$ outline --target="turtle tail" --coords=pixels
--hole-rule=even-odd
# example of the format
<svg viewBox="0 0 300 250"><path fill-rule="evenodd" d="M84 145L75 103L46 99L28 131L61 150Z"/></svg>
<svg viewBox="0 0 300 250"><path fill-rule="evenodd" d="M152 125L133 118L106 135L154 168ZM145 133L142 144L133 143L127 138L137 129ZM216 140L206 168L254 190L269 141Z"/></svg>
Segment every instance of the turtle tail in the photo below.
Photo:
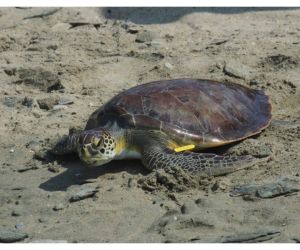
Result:
<svg viewBox="0 0 300 250"><path fill-rule="evenodd" d="M77 147L79 139L79 134L70 134L72 135L65 136L58 141L51 150L51 153L58 155L61 155L73 153L77 151Z"/></svg>
<svg viewBox="0 0 300 250"><path fill-rule="evenodd" d="M192 174L205 174L211 176L216 176L223 175L234 172L238 170L250 167L256 163L258 159L250 155L236 156L222 156L214 154L208 153L198 153L187 151L181 153L177 153L171 150L158 147L153 147L144 151L142 160L144 165L149 169L167 168L176 167L183 169L183 170Z"/></svg>

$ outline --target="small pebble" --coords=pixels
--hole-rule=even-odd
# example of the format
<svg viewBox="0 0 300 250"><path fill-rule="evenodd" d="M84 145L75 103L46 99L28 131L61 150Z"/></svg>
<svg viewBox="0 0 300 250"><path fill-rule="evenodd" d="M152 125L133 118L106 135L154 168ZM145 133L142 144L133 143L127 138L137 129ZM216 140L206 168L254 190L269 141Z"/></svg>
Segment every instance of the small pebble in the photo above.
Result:
<svg viewBox="0 0 300 250"><path fill-rule="evenodd" d="M168 62L165 62L164 66L166 66L164 67L170 70L171 70L175 67L173 65Z"/></svg>
<svg viewBox="0 0 300 250"><path fill-rule="evenodd" d="M5 243L10 243L19 241L23 240L28 237L28 234L22 232L7 230L0 230L0 242Z"/></svg>
<svg viewBox="0 0 300 250"><path fill-rule="evenodd" d="M135 42L139 43L150 42L153 40L154 36L154 34L152 32L148 31L142 31L142 32L137 34Z"/></svg>
<svg viewBox="0 0 300 250"><path fill-rule="evenodd" d="M82 190L75 194L70 198L70 202L74 202L82 200L87 198L92 197L99 191L98 188L88 188L83 190Z"/></svg>
<svg viewBox="0 0 300 250"><path fill-rule="evenodd" d="M49 163L48 170L51 172L55 173L59 173L61 169L60 165L58 165L55 161L53 164Z"/></svg>
<svg viewBox="0 0 300 250"><path fill-rule="evenodd" d="M158 41L154 41L156 40L152 41L151 41L149 45L155 48L157 48L161 47L161 43Z"/></svg>
<svg viewBox="0 0 300 250"><path fill-rule="evenodd" d="M4 105L10 108L16 107L14 106L18 103L18 99L17 97L5 96L3 102Z"/></svg>
<svg viewBox="0 0 300 250"><path fill-rule="evenodd" d="M24 228L26 226L22 223L17 223L15 226L16 229L20 230Z"/></svg>
<svg viewBox="0 0 300 250"><path fill-rule="evenodd" d="M57 103L58 105L59 98L56 96L51 96L46 98L40 99L38 99L37 102L39 106L40 109L51 110Z"/></svg>
<svg viewBox="0 0 300 250"><path fill-rule="evenodd" d="M232 196L255 196L259 198L271 198L282 195L285 195L300 191L300 178L298 177L282 177L274 181L263 184L258 184L254 183L246 185L234 187L231 191L230 194Z"/></svg>
<svg viewBox="0 0 300 250"><path fill-rule="evenodd" d="M45 223L49 221L45 218L40 218L37 220L41 223Z"/></svg>
<svg viewBox="0 0 300 250"><path fill-rule="evenodd" d="M13 216L20 216L21 214L19 211L13 210L11 214Z"/></svg>
<svg viewBox="0 0 300 250"><path fill-rule="evenodd" d="M55 50L59 47L56 45L49 45L48 44L47 49Z"/></svg>
<svg viewBox="0 0 300 250"><path fill-rule="evenodd" d="M224 74L225 74L229 76L243 79L247 79L251 78L252 73L252 69L249 67L240 63L241 62L230 62L226 63L223 69Z"/></svg>
<svg viewBox="0 0 300 250"><path fill-rule="evenodd" d="M128 185L126 185L130 188L138 187L137 186L137 180L133 178L130 177L128 180Z"/></svg>
<svg viewBox="0 0 300 250"><path fill-rule="evenodd" d="M40 118L42 115L40 112L34 111L32 113L35 118Z"/></svg>
<svg viewBox="0 0 300 250"><path fill-rule="evenodd" d="M185 203L184 203L181 208L181 213L184 214L190 214L200 211L200 210L196 203L194 202L196 201L189 201Z"/></svg>
<svg viewBox="0 0 300 250"><path fill-rule="evenodd" d="M33 150L34 151L35 151L39 150L41 147L41 143L39 141L35 140L32 140L25 144L26 148Z"/></svg>
<svg viewBox="0 0 300 250"><path fill-rule="evenodd" d="M34 154L34 158L39 160L43 160L41 161L49 159L49 154L47 150L41 149L42 150L35 151Z"/></svg>
<svg viewBox="0 0 300 250"><path fill-rule="evenodd" d="M75 103L71 100L65 97L60 97L58 103L58 105L67 105Z"/></svg>
<svg viewBox="0 0 300 250"><path fill-rule="evenodd" d="M52 109L53 110L55 111L67 109L68 107L67 106L58 104L59 105L54 105Z"/></svg>
<svg viewBox="0 0 300 250"><path fill-rule="evenodd" d="M62 210L66 207L61 203L58 204L53 207L53 210L56 211Z"/></svg>
<svg viewBox="0 0 300 250"><path fill-rule="evenodd" d="M33 102L34 100L32 98L26 97L22 100L22 105L25 106L29 108L33 106Z"/></svg>
<svg viewBox="0 0 300 250"><path fill-rule="evenodd" d="M223 180L219 181L221 180L217 180L213 185L211 189L214 193L215 192L219 190L220 191L224 191L228 188L229 184L225 181Z"/></svg>

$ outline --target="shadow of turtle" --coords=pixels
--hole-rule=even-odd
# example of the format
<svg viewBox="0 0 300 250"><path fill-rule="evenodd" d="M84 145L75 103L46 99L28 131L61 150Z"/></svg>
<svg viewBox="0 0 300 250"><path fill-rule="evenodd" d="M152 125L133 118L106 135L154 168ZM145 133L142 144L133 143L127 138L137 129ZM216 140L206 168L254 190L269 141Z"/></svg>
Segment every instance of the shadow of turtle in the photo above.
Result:
<svg viewBox="0 0 300 250"><path fill-rule="evenodd" d="M92 182L99 177L107 174L111 174L123 172L126 172L132 175L136 175L140 174L145 175L149 173L149 171L143 167L140 161L133 160L113 161L109 163L102 166L96 167L88 167L83 164L76 155L68 155L66 156L60 156L55 159L66 171L59 174L40 184L39 188L43 189L43 190L52 192L57 191L66 191L70 186L77 185L81 185Z"/></svg>
<svg viewBox="0 0 300 250"><path fill-rule="evenodd" d="M60 156L55 156L50 154L48 158L44 163L50 163L56 161L58 164L67 169L67 170L53 177L45 182L40 184L40 188L46 191L64 191L71 186L76 185L81 185L92 182L99 177L107 174L111 174L123 172L126 172L132 175L136 175L140 174L145 175L149 174L151 171L145 168L139 160L131 160L113 161L102 166L96 167L87 167L84 163L80 161L79 157L75 154ZM212 153L220 155L226 154L226 151L232 147L240 143L242 141L238 141L227 145L214 148L206 149L200 152L207 153ZM255 135L251 137L256 139L260 135Z"/></svg>
<svg viewBox="0 0 300 250"><path fill-rule="evenodd" d="M128 21L132 22L136 24L158 24L174 22L186 15L192 13L198 12L199 13L211 13L227 15L231 15L249 12L273 11L277 11L294 10L299 9L296 7L106 7L98 10L108 19Z"/></svg>

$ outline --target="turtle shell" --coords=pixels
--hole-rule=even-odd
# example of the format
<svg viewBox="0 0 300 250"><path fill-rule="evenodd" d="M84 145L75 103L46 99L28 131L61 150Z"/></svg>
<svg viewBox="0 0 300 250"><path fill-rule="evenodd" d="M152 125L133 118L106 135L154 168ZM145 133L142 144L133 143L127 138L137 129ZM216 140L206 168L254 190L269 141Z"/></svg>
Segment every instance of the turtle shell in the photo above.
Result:
<svg viewBox="0 0 300 250"><path fill-rule="evenodd" d="M220 82L208 80L192 79L178 79L174 80L165 80L142 84L122 92L113 98L93 113L87 123L86 129L92 129L98 127L109 127L116 123L122 128L144 129L146 130L151 129L160 130L165 133L178 142L191 143L205 147L211 147L225 144L245 138L258 133L269 125L271 118L271 105L267 96L260 90L250 89L241 85L225 82Z"/></svg>

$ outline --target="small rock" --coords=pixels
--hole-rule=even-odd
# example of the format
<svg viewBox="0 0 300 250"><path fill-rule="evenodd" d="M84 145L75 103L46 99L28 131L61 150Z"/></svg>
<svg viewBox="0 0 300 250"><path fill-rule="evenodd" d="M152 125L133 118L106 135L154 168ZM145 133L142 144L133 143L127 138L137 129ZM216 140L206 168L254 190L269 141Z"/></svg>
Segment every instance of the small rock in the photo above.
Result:
<svg viewBox="0 0 300 250"><path fill-rule="evenodd" d="M217 192L215 191L219 190L223 192L228 188L229 184L227 183L225 182L227 181L221 180L217 180L213 185L211 189L212 189L213 192Z"/></svg>
<svg viewBox="0 0 300 250"><path fill-rule="evenodd" d="M16 73L16 68L5 68L4 71L8 76L14 76Z"/></svg>
<svg viewBox="0 0 300 250"><path fill-rule="evenodd" d="M94 89L88 88L83 88L81 92L82 95L86 95L90 96L94 95Z"/></svg>
<svg viewBox="0 0 300 250"><path fill-rule="evenodd" d="M137 186L137 180L133 178L130 177L128 180L128 182L127 186L130 188L138 187Z"/></svg>
<svg viewBox="0 0 300 250"><path fill-rule="evenodd" d="M49 163L48 166L48 170L51 172L55 173L59 173L61 170L61 166L59 165L55 162L53 163Z"/></svg>
<svg viewBox="0 0 300 250"><path fill-rule="evenodd" d="M52 109L54 105L58 104L59 98L56 96L51 96L46 98L40 99L38 99L37 102L39 106L40 109L43 109L48 110Z"/></svg>
<svg viewBox="0 0 300 250"><path fill-rule="evenodd" d="M45 218L40 218L37 220L41 223L47 223L49 221Z"/></svg>
<svg viewBox="0 0 300 250"><path fill-rule="evenodd" d="M244 79L248 79L251 78L252 74L252 69L249 67L240 63L236 62L229 62L231 63L226 63L223 69L223 72L227 75L233 77Z"/></svg>
<svg viewBox="0 0 300 250"><path fill-rule="evenodd" d="M220 45L225 43L229 41L228 39L217 39L213 40L210 44L211 45Z"/></svg>
<svg viewBox="0 0 300 250"><path fill-rule="evenodd" d="M54 111L62 110L67 109L67 106L63 105L54 105L52 109Z"/></svg>
<svg viewBox="0 0 300 250"><path fill-rule="evenodd" d="M16 216L16 217L21 215L20 211L13 210L11 214L12 216Z"/></svg>
<svg viewBox="0 0 300 250"><path fill-rule="evenodd" d="M5 243L10 243L19 241L23 240L28 237L28 234L22 232L6 230L0 230L0 242Z"/></svg>
<svg viewBox="0 0 300 250"><path fill-rule="evenodd" d="M74 202L82 200L87 198L92 197L98 192L99 192L98 188L89 188L82 190L75 194L70 198L70 202Z"/></svg>
<svg viewBox="0 0 300 250"><path fill-rule="evenodd" d="M22 173L30 170L34 170L39 169L39 167L35 162L31 163L28 163L24 166L21 167L16 170L20 173Z"/></svg>
<svg viewBox="0 0 300 250"><path fill-rule="evenodd" d="M256 79L252 79L251 81L250 79L250 86L253 86L258 85L258 81Z"/></svg>
<svg viewBox="0 0 300 250"><path fill-rule="evenodd" d="M68 98L64 97L60 97L58 103L58 105L67 105L75 103L74 102Z"/></svg>
<svg viewBox="0 0 300 250"><path fill-rule="evenodd" d="M286 195L292 193L300 191L300 178L298 177L282 177L277 180L273 182L259 185L254 183L255 184L252 184L236 187L233 188L230 193L231 196L239 196L250 195L255 196L261 198L271 198L282 195Z"/></svg>
<svg viewBox="0 0 300 250"><path fill-rule="evenodd" d="M42 114L41 113L37 111L33 111L32 113L35 118L41 118L42 116Z"/></svg>
<svg viewBox="0 0 300 250"><path fill-rule="evenodd" d="M24 223L17 223L15 226L16 229L20 230L24 228L25 227Z"/></svg>
<svg viewBox="0 0 300 250"><path fill-rule="evenodd" d="M52 28L53 31L64 32L67 30L68 30L72 27L71 24L67 23L59 23L55 24Z"/></svg>
<svg viewBox="0 0 300 250"><path fill-rule="evenodd" d="M196 203L198 207L203 208L207 208L211 206L212 206L212 205L211 201L207 198L205 197L201 197L203 198L200 198L196 200L195 199L195 203Z"/></svg>
<svg viewBox="0 0 300 250"><path fill-rule="evenodd" d="M142 32L137 34L135 41L139 43L151 42L154 38L154 33L153 33L149 31L142 31Z"/></svg>
<svg viewBox="0 0 300 250"><path fill-rule="evenodd" d="M15 149L9 149L11 150L8 152L13 153L15 152Z"/></svg>
<svg viewBox="0 0 300 250"><path fill-rule="evenodd" d="M293 237L292 240L293 240L297 243L300 243L300 237Z"/></svg>
<svg viewBox="0 0 300 250"><path fill-rule="evenodd" d="M148 44L152 47L156 48L160 48L162 45L162 43L161 42L157 40L154 40L152 41Z"/></svg>
<svg viewBox="0 0 300 250"><path fill-rule="evenodd" d="M22 105L28 107L29 108L33 106L33 100L34 102L33 98L25 97L22 101Z"/></svg>
<svg viewBox="0 0 300 250"><path fill-rule="evenodd" d="M56 50L57 50L58 46L56 45L49 45L48 44L47 49Z"/></svg>
<svg viewBox="0 0 300 250"><path fill-rule="evenodd" d="M5 106L12 108L15 107L16 103L17 104L19 100L17 97L9 96L5 96L2 102Z"/></svg>
<svg viewBox="0 0 300 250"><path fill-rule="evenodd" d="M200 210L196 203L194 202L196 201L189 201L185 203L184 203L181 208L182 215L183 214L190 214L200 211Z"/></svg>
<svg viewBox="0 0 300 250"><path fill-rule="evenodd" d="M34 151L34 158L38 160L44 161L45 160L49 160L51 157L51 155L50 155L48 150L41 148L40 150Z"/></svg>
<svg viewBox="0 0 300 250"><path fill-rule="evenodd" d="M300 191L300 178L294 177L289 178L285 177L286 178L282 178L277 181L273 183L266 184L260 187L257 191L257 196L261 198L272 198L280 195L284 195Z"/></svg>
<svg viewBox="0 0 300 250"><path fill-rule="evenodd" d="M175 67L173 65L168 62L165 62L164 65L164 67L170 70L171 70Z"/></svg>
<svg viewBox="0 0 300 250"><path fill-rule="evenodd" d="M36 151L40 149L41 147L41 143L37 140L32 140L25 144L26 148L27 148L31 150Z"/></svg>
<svg viewBox="0 0 300 250"><path fill-rule="evenodd" d="M60 203L56 205L53 207L54 212L55 211L63 210L65 208L64 204Z"/></svg>
<svg viewBox="0 0 300 250"><path fill-rule="evenodd" d="M132 26L130 26L127 24L123 25L123 28L126 29L127 32L131 34L137 34L140 30L140 28Z"/></svg>
<svg viewBox="0 0 300 250"><path fill-rule="evenodd" d="M247 243L263 242L269 240L275 237L280 235L281 232L277 230L260 230L256 232L246 233L239 233L235 235L225 236L221 237L220 242L225 243L236 243L249 242Z"/></svg>

